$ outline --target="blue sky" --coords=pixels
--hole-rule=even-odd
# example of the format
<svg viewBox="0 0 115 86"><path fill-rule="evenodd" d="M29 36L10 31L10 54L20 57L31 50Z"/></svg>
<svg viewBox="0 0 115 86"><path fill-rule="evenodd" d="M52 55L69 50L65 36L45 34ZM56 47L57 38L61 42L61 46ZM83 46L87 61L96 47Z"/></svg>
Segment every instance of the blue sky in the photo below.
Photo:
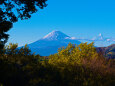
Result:
<svg viewBox="0 0 115 86"><path fill-rule="evenodd" d="M28 44L33 42L41 38L50 32L54 30L58 30L63 32L68 35L72 37L81 38L92 38L96 36L100 33L101 33L106 37L110 37L115 38L115 0L48 0L47 2L48 6L44 9L43 10L39 10L38 13L32 15L32 18L28 20L19 21L13 25L15 26L8 32L10 35L10 39L9 37L8 43L18 43L20 47L21 46L27 43Z"/></svg>

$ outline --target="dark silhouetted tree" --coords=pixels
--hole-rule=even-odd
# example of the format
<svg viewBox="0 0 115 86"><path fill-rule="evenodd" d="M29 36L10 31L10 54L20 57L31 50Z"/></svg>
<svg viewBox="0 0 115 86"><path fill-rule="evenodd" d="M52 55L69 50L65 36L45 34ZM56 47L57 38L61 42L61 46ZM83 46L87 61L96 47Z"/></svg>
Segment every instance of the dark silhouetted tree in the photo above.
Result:
<svg viewBox="0 0 115 86"><path fill-rule="evenodd" d="M37 12L39 8L42 9L47 6L46 1L48 0L0 0L0 48L3 48L4 44L7 42L9 35L5 33L11 29L13 25L13 23L14 23L18 21L18 19L25 20L23 19L28 19L30 18L32 14Z"/></svg>

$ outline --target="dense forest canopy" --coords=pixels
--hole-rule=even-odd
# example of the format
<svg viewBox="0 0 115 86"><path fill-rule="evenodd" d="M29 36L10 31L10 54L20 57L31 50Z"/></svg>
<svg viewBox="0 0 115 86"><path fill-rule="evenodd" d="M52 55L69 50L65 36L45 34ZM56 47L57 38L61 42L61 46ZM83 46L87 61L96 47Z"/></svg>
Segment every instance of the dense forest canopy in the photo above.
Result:
<svg viewBox="0 0 115 86"><path fill-rule="evenodd" d="M8 30L12 28L13 24L14 23L18 21L18 19L24 20L25 19L29 19L33 13L35 13L39 10L37 9L42 9L47 6L46 1L48 0L0 0L0 47L3 48L3 46L7 41L9 35L5 33L8 31Z"/></svg>
<svg viewBox="0 0 115 86"><path fill-rule="evenodd" d="M17 44L8 44L10 45L4 47L3 51L0 55L0 86L114 86L115 84L115 59L107 59L103 57L103 55L97 53L93 43L90 44L84 43L81 44L77 46L70 43L67 47L59 49L57 53L53 55L46 57L42 57L38 55L32 54L27 45L19 49Z"/></svg>

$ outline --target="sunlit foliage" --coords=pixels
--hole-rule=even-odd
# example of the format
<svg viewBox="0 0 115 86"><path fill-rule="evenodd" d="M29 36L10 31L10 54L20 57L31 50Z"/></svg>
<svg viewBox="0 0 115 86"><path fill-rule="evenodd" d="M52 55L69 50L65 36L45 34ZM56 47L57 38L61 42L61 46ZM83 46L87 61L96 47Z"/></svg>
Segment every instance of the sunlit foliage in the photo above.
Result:
<svg viewBox="0 0 115 86"><path fill-rule="evenodd" d="M70 43L67 47L59 49L58 53L55 54L48 57L42 57L38 55L32 54L26 44L23 48L18 48L18 44L14 44L10 43L9 45L4 47L4 48L0 54L0 85L3 86L114 86L115 84L115 60L113 59L106 59L101 55L97 53L93 43L89 44L85 43L81 43L80 45L74 45Z"/></svg>
<svg viewBox="0 0 115 86"><path fill-rule="evenodd" d="M51 59L49 59L49 63L52 63L50 64L55 63L53 64L60 63L64 63L77 64L81 64L81 61L84 59L91 60L92 59L96 59L98 56L98 52L97 54L96 49L93 44L94 43L89 44L85 43L81 43L80 45L74 45L70 43L65 49L64 47L58 50L58 53L57 53L48 57Z"/></svg>

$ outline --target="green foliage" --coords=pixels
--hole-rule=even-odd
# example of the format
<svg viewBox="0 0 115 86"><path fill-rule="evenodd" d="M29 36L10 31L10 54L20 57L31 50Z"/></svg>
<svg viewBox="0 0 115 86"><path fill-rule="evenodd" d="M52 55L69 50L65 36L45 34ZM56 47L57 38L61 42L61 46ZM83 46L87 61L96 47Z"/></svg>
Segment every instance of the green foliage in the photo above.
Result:
<svg viewBox="0 0 115 86"><path fill-rule="evenodd" d="M2 49L7 41L9 36L9 35L5 33L7 32L13 27L13 23L17 22L19 18L22 20L31 18L31 16L32 14L37 12L39 8L42 9L47 6L46 1L48 0L0 0L0 49Z"/></svg>
<svg viewBox="0 0 115 86"><path fill-rule="evenodd" d="M39 8L42 9L47 6L46 1L48 0L1 0L0 3L1 8L0 9L0 24L2 20L3 21L9 21L13 23L18 21L18 18L25 19L29 19L30 18L32 14L37 12Z"/></svg>
<svg viewBox="0 0 115 86"><path fill-rule="evenodd" d="M31 54L31 51L27 45L27 43L24 47L18 48L18 44L15 44L9 43L9 45L5 46L3 50L2 51L3 54L10 55L26 55L24 56L29 55Z"/></svg>
<svg viewBox="0 0 115 86"><path fill-rule="evenodd" d="M85 43L83 45L83 43L77 46L72 44L70 44L65 48L63 48L59 49L58 53L50 56L48 57L42 57L38 55L31 54L31 53L27 45L21 48L16 48L19 46L16 44L11 44L11 43L3 49L1 54L0 55L0 85L3 86L114 86L115 80L115 60L111 59L112 60L108 60L102 57L100 58L101 55L98 54L95 49L93 45L93 43L89 44Z"/></svg>

